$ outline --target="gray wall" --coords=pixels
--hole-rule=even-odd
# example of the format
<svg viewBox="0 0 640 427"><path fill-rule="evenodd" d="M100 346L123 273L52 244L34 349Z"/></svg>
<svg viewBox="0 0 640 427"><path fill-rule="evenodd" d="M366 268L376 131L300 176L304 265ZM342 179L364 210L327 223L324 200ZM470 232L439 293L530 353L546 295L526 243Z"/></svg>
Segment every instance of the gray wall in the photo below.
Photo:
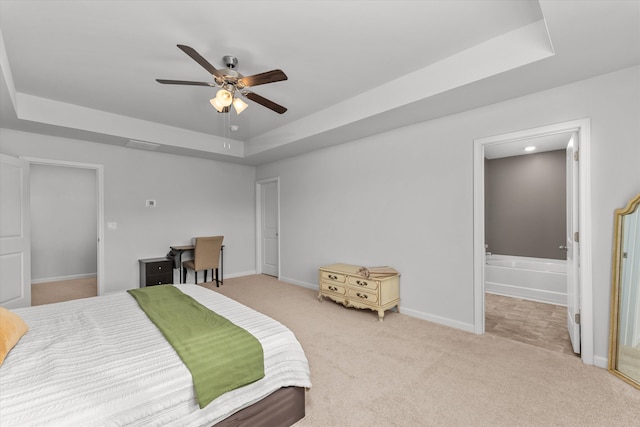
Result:
<svg viewBox="0 0 640 427"><path fill-rule="evenodd" d="M604 367L608 351L610 286L613 210L624 205L640 188L640 120L640 67L634 67L617 72L454 115L448 116L361 139L350 143L257 167L257 179L279 176L281 185L281 274L284 280L317 287L317 268L323 264L342 262L360 265L392 265L401 272L401 306L404 313L472 330L474 312L473 265L473 165L474 139L589 117L591 121L591 210L593 249L594 352L596 363Z"/></svg>
<svg viewBox="0 0 640 427"><path fill-rule="evenodd" d="M495 159L485 161L485 241L491 252L495 254L554 259L566 259L566 252L558 249L566 241L566 158L565 149L547 152Z"/></svg>
<svg viewBox="0 0 640 427"><path fill-rule="evenodd" d="M108 293L134 288L139 285L138 259L164 256L172 244L188 244L194 236L225 235L224 269L225 277L255 273L255 168L247 166L146 151L84 141L23 132L0 128L0 152L16 157L23 156L104 165L104 291ZM106 222L117 222L118 229L113 231L106 230ZM144 205L146 199L156 199L157 207L149 208Z"/></svg>
<svg viewBox="0 0 640 427"><path fill-rule="evenodd" d="M51 281L74 277L95 275L97 271L97 210L96 175L94 170L34 164L30 169L31 221L31 272L32 282Z"/></svg>

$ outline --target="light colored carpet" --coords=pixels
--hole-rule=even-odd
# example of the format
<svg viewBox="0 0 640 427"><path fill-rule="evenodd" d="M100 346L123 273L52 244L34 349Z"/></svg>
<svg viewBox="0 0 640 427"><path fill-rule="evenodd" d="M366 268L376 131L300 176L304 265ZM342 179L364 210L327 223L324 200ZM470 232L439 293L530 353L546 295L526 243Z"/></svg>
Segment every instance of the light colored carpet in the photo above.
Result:
<svg viewBox="0 0 640 427"><path fill-rule="evenodd" d="M640 418L640 391L602 369L583 364L579 358L488 334L476 335L388 311L383 322L378 322L376 312L345 308L329 300L319 303L316 291L281 282L264 274L225 280L223 287L207 286L278 320L293 330L303 346L310 363L313 386L306 395L307 415L295 427L323 426L638 426Z"/></svg>

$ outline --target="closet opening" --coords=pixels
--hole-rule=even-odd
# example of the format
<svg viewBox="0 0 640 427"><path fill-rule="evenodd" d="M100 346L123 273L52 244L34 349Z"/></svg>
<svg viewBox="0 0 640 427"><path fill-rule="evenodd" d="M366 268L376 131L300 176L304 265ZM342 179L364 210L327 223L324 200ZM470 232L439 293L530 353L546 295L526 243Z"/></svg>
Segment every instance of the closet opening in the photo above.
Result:
<svg viewBox="0 0 640 427"><path fill-rule="evenodd" d="M30 164L31 284L33 305L101 295L103 282L103 238L102 234L103 214L103 176L102 165L33 158L22 158Z"/></svg>

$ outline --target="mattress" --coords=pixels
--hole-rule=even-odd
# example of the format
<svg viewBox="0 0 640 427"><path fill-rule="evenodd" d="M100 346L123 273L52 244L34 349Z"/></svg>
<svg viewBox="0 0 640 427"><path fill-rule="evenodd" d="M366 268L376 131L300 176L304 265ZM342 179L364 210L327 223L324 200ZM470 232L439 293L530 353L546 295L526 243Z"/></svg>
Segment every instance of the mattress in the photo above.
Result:
<svg viewBox="0 0 640 427"><path fill-rule="evenodd" d="M37 426L41 425L98 426L209 426L258 401L282 387L311 387L308 362L302 348L292 331L276 321L218 293L196 285L174 285L212 310L253 334L263 346L265 362L265 378L220 396L203 409L199 409L190 373L171 346L149 320L133 298L125 292L55 304L13 310L25 320L31 329L11 351L0 368L0 411L3 425Z"/></svg>

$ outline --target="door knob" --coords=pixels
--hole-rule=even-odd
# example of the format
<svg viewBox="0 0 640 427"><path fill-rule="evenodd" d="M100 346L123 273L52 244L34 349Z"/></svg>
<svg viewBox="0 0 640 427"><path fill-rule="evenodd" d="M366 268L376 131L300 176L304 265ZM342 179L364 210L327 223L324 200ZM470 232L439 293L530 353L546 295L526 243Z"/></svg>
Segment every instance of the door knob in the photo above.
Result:
<svg viewBox="0 0 640 427"><path fill-rule="evenodd" d="M568 249L568 247L563 245L560 245L559 248L561 250L567 251Z"/></svg>

